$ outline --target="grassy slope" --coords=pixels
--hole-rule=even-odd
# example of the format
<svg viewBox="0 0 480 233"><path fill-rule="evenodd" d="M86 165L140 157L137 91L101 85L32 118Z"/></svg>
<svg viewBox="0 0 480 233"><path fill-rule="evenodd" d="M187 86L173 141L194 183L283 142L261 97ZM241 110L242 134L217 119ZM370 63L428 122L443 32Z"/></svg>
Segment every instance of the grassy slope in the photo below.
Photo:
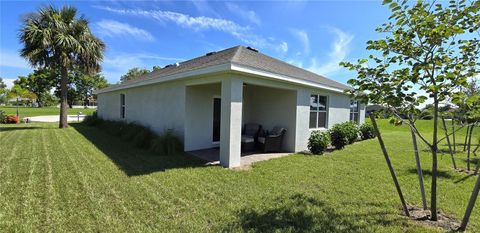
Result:
<svg viewBox="0 0 480 233"><path fill-rule="evenodd" d="M34 108L28 107L19 107L19 113L20 117L42 116L49 115L58 115L61 113L60 112L59 108L53 107ZM75 115L79 112L82 112L82 114L90 115L96 110L94 109L68 109L68 114L71 115ZM16 107L10 106L0 106L0 111L4 111L7 115L15 115L16 113Z"/></svg>
<svg viewBox="0 0 480 233"><path fill-rule="evenodd" d="M0 230L5 231L91 231L114 232L122 231L143 232L168 231L196 232L211 231L253 231L270 232L275 230L305 232L344 231L409 232L436 232L437 230L420 226L400 216L400 205L376 140L363 141L324 156L293 155L288 157L257 163L254 168L246 171L235 171L214 167L203 167L199 161L184 155L172 158L158 156L134 149L128 145L93 128L77 125L65 130L56 129L54 124L31 124L33 125L0 126L0 221ZM408 202L420 205L420 199L409 135L404 127L393 127L381 123L385 139ZM452 171L450 158L444 154L439 161L442 173L439 183L439 208L460 220L475 179ZM476 207L472 216L470 230L474 232L480 232L480 207ZM422 161L426 168L431 167L428 153L422 153ZM464 160L458 158L459 166L465 166ZM429 185L429 177L427 173L425 184Z"/></svg>

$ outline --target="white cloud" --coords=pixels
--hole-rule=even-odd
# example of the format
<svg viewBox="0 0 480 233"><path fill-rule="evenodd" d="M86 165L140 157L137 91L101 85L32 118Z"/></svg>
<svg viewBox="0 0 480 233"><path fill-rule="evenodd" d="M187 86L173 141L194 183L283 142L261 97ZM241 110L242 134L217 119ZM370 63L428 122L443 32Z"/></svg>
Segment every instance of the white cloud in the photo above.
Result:
<svg viewBox="0 0 480 233"><path fill-rule="evenodd" d="M243 26L233 21L220 18L215 18L203 16L198 16L196 17L181 13L169 11L155 10L124 9L118 9L109 7L97 6L95 7L97 8L122 15L127 15L144 17L156 20L162 23L170 22L183 27L191 29L195 31L202 30L214 30L227 33L243 42L244 43L253 46L263 48L271 48L277 50L279 47L286 48L282 42L270 41L259 35L252 32L251 27L247 26Z"/></svg>
<svg viewBox="0 0 480 233"><path fill-rule="evenodd" d="M2 78L4 79L2 79L4 83L5 83L7 88L10 89L12 86L13 88L14 82L16 79Z"/></svg>
<svg viewBox="0 0 480 233"><path fill-rule="evenodd" d="M310 42L309 37L306 31L302 30L292 29L291 32L298 40L302 43L304 52L305 54L309 54L310 52Z"/></svg>
<svg viewBox="0 0 480 233"><path fill-rule="evenodd" d="M121 75L125 74L128 70L135 67L145 68L151 70L154 65L158 65L162 66L168 64L185 60L181 58L166 57L143 53L120 53L113 55L107 55L104 60L102 66L103 70L102 72L105 76L110 82L117 82Z"/></svg>
<svg viewBox="0 0 480 233"><path fill-rule="evenodd" d="M31 69L31 68L26 60L21 57L20 56L18 52L14 52L1 49L0 54L0 66L3 67L8 67L26 69Z"/></svg>
<svg viewBox="0 0 480 233"><path fill-rule="evenodd" d="M345 60L348 54L350 44L354 36L347 33L337 28L332 28L331 30L335 35L335 39L331 46L331 50L328 55L329 60L322 64L323 65L318 64L316 57L311 58L311 64L307 69L313 72L324 75L335 72L341 69L339 65L340 62Z"/></svg>
<svg viewBox="0 0 480 233"><path fill-rule="evenodd" d="M118 36L129 36L134 38L138 40L144 40L151 41L155 40L152 34L142 29L132 26L128 24L119 22L114 20L102 20L94 24L97 28L98 33L102 35L111 37Z"/></svg>
<svg viewBox="0 0 480 233"><path fill-rule="evenodd" d="M288 50L288 46L287 42L284 41L280 44L279 49L280 51L284 53L286 53Z"/></svg>
<svg viewBox="0 0 480 233"><path fill-rule="evenodd" d="M232 21L223 19L207 17L203 16L195 17L185 14L169 11L154 10L150 11L145 10L123 9L118 9L107 7L97 7L110 12L117 13L122 15L126 15L141 16L155 19L162 22L172 22L176 24L184 27L191 28L197 30L208 29L212 29L227 32L233 35L239 34L246 31L250 29L249 27L241 26L236 23Z"/></svg>
<svg viewBox="0 0 480 233"><path fill-rule="evenodd" d="M245 9L236 4L229 2L227 2L226 5L227 9L232 13L239 16L240 17L250 21L251 22L257 25L260 25L261 23L260 19L254 11Z"/></svg>

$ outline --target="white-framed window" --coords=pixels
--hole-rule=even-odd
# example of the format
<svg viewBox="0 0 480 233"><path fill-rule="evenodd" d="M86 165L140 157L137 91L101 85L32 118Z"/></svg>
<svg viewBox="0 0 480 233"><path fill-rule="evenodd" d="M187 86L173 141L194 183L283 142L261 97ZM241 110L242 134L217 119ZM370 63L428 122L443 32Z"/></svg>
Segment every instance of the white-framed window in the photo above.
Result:
<svg viewBox="0 0 480 233"><path fill-rule="evenodd" d="M310 117L309 128L313 129L318 128L327 128L327 120L328 104L328 100L327 96L318 95L316 94L312 94L310 98Z"/></svg>
<svg viewBox="0 0 480 233"><path fill-rule="evenodd" d="M120 118L124 119L125 117L125 94L120 94Z"/></svg>
<svg viewBox="0 0 480 233"><path fill-rule="evenodd" d="M350 106L350 121L359 122L359 114L360 110L359 109L359 105L358 101L352 100L351 99Z"/></svg>

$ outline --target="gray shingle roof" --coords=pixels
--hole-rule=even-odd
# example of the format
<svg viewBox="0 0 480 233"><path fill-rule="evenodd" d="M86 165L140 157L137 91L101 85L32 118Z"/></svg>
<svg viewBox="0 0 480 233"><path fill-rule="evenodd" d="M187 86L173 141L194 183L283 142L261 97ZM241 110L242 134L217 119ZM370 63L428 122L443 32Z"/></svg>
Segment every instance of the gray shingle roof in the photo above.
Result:
<svg viewBox="0 0 480 233"><path fill-rule="evenodd" d="M237 46L216 52L208 56L203 56L182 62L181 61L177 67L175 65L151 72L134 79L126 81L120 84L114 85L101 90L100 92L110 91L108 89L122 89L122 86L126 88L131 85L140 83L148 80L159 79L171 75L199 69L222 64L235 64L249 67L273 73L292 77L301 80L312 82L330 87L345 90L351 87L306 70L297 67L290 64L245 47L243 46Z"/></svg>

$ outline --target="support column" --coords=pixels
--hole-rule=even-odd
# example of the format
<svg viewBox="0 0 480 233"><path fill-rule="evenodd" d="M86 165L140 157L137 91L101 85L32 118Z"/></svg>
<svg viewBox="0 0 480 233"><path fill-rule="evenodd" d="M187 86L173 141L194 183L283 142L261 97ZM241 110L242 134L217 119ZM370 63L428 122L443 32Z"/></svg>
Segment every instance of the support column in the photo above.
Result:
<svg viewBox="0 0 480 233"><path fill-rule="evenodd" d="M307 149L308 139L310 136L309 124L310 106L310 92L306 90L298 89L296 96L296 113L295 136L295 152L303 151Z"/></svg>
<svg viewBox="0 0 480 233"><path fill-rule="evenodd" d="M231 168L240 166L241 150L241 139L242 117L243 88L243 84L242 80L231 77L223 80L222 79L221 101L221 120L220 143L220 164L225 167Z"/></svg>

